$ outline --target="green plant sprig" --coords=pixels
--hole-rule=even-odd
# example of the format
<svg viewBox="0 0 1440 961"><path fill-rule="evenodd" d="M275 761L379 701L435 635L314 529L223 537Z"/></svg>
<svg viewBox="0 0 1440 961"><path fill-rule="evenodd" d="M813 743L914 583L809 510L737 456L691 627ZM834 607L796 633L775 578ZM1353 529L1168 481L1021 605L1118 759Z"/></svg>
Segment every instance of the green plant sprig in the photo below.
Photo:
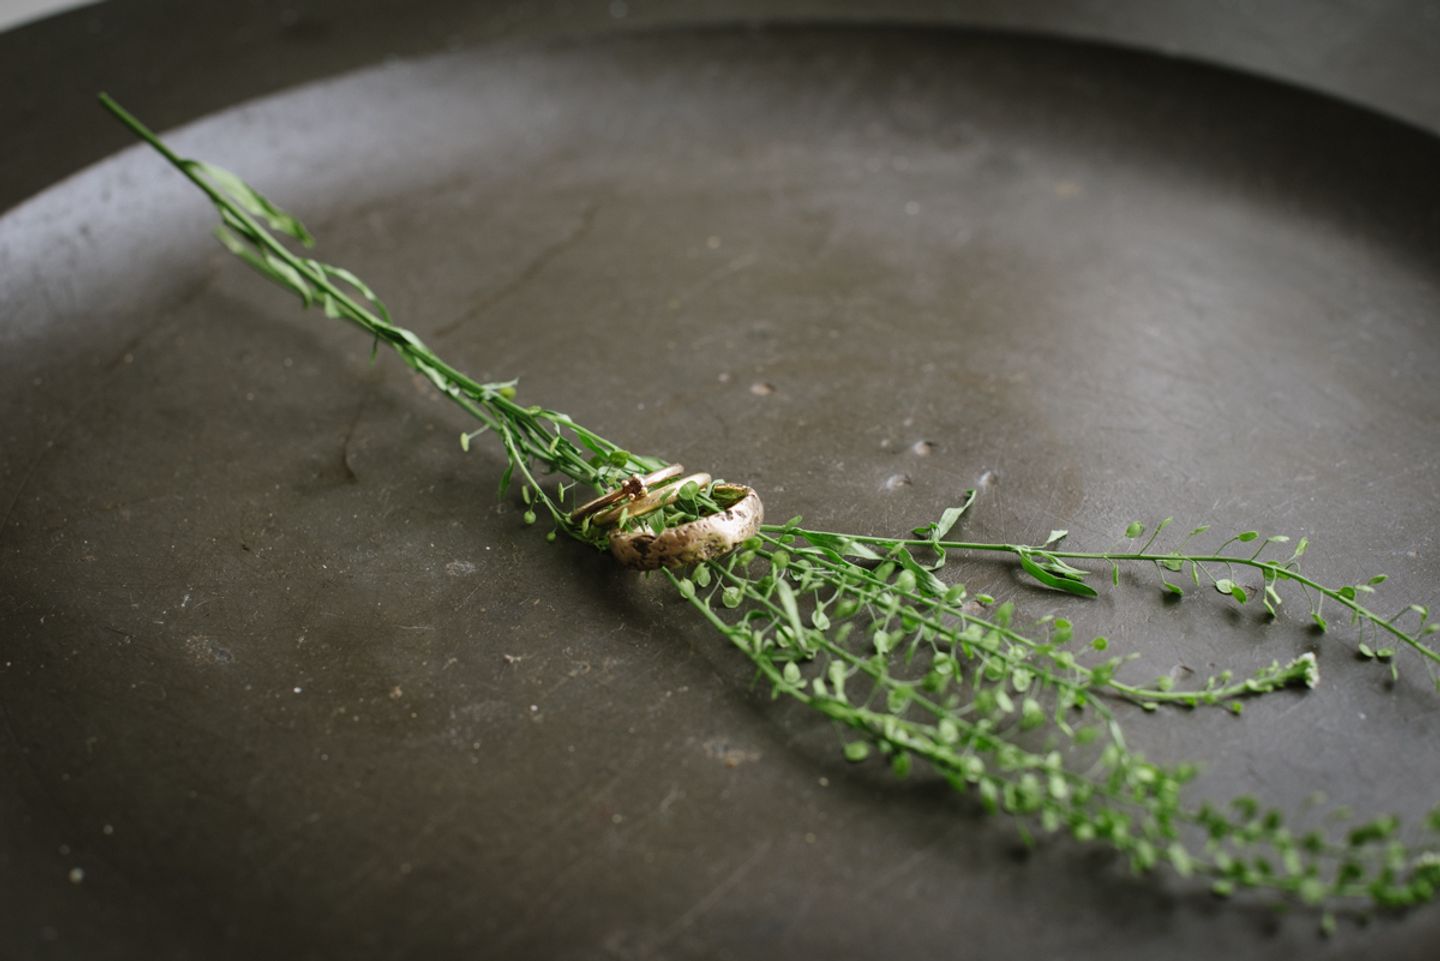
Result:
<svg viewBox="0 0 1440 961"><path fill-rule="evenodd" d="M896 572L784 549L774 537L759 537L737 556L697 567L688 576L666 572L680 593L752 660L778 695L790 696L864 738L843 746L849 760L862 761L877 747L899 774L909 773L912 757L922 759L958 788L977 793L984 804L1050 831L1067 830L1082 841L1102 840L1126 855L1138 871L1166 861L1182 874L1209 875L1218 894L1244 887L1278 891L1316 905L1333 899L1364 898L1391 905L1415 903L1432 897L1438 877L1431 854L1379 844L1395 835L1399 825L1389 819L1354 829L1339 842L1315 832L1293 834L1278 811L1263 812L1250 798L1239 798L1230 817L1212 807L1186 808L1179 793L1195 772L1190 765L1164 769L1126 748L1119 721L1100 699L1082 693L1093 686L1079 667L1067 678L1033 668L1028 657L1046 645L1007 646L1005 638L1018 638L1002 605L990 622L966 612L963 593L925 598L897 588ZM859 645L846 643L857 631L837 630L825 611L850 601L845 625L866 619ZM885 630L898 627L927 647L920 658L908 644L893 646ZM717 599L739 619L727 622L714 607ZM1089 713L1097 723L1075 729ZM749 570L758 563L766 567L758 576ZM932 629L939 618L954 626ZM1072 750L1060 750L1058 740L1068 740Z"/></svg>
<svg viewBox="0 0 1440 961"><path fill-rule="evenodd" d="M1096 592L1083 580L1091 573L1063 563L1070 560L1102 561L1112 565L1112 582L1118 585L1120 562L1151 564L1158 573L1163 591L1181 597L1185 589L1166 578L1165 572L1178 573L1188 569L1195 587L1207 583L1242 606L1250 599L1247 591L1235 581L1235 567L1257 570L1264 580L1260 597L1268 615L1277 616L1282 600L1276 585L1295 583L1305 596L1313 625L1324 634L1331 628L1321 609L1327 599L1350 613L1352 624L1393 637L1432 663L1440 664L1440 652L1427 645L1424 640L1440 632L1440 621L1431 621L1428 607L1410 603L1390 618L1364 605L1358 598L1375 593L1376 587L1388 579L1383 573L1358 584L1329 587L1303 574L1298 564L1308 548L1308 538L1301 537L1289 557L1283 560L1260 560L1265 548L1291 541L1287 535L1273 535L1262 540L1255 530L1235 534L1213 551L1183 552L1183 543L1210 530L1207 526L1196 527L1177 546L1166 552L1151 552L1150 546L1173 521L1168 517L1156 526L1147 542L1139 551L1072 551L1055 547L1068 533L1056 530L1044 546L948 540L933 538L888 538L869 535L842 535L825 531L795 530L797 536L827 540L844 538L856 544L886 547L928 547L943 556L944 552L1001 552L1016 555L1026 573L1047 588L1091 597ZM1360 643L1361 656L1389 662L1395 651ZM1260 541L1260 546L1250 554L1224 554L1226 546ZM1134 540L1144 534L1145 526L1133 521L1124 535ZM1398 622L1411 613L1418 622L1412 632L1403 629ZM1210 567L1223 567L1227 576L1219 577Z"/></svg>
<svg viewBox="0 0 1440 961"><path fill-rule="evenodd" d="M1099 553L1060 550L1065 531L1055 531L1043 546L975 543L946 539L976 499L973 491L910 539L804 529L799 518L766 527L734 554L665 576L683 598L747 657L775 694L807 706L849 733L840 750L856 764L878 753L903 777L918 758L952 785L1014 818L1025 838L1036 828L1110 846L1141 872L1165 862L1182 875L1207 876L1218 895L1246 889L1270 890L1315 906L1360 899L1386 907L1431 901L1440 889L1440 807L1427 820L1428 841L1404 840L1398 819L1380 816L1337 835L1290 827L1284 814L1241 796L1226 809L1183 804L1183 789L1198 773L1194 765L1159 766L1129 748L1113 700L1155 710L1160 704L1225 705L1238 713L1244 698L1317 683L1319 670L1313 654L1261 667L1242 681L1222 672L1197 690L1175 690L1168 676L1144 686L1119 679L1125 656L1089 665L1068 648L1075 629L1066 618L1047 617L1028 629L1017 625L1014 606L938 578L949 552L1008 552L1027 574L1046 587L1085 597L1097 594L1070 560L1109 562L1117 585L1120 562L1152 563L1170 593L1182 592L1164 574L1185 570L1243 605L1248 596L1232 575L1237 566L1261 571L1266 608L1274 615L1281 581L1304 590L1317 626L1326 627L1320 607L1327 599L1350 611L1355 622L1392 635L1436 660L1420 639L1434 632L1427 609L1412 605L1421 626L1409 634L1358 602L1384 578L1342 589L1326 587L1299 572L1304 538L1286 562L1259 560L1271 537L1250 557L1224 550L1260 537L1248 531L1205 553L1151 551L1169 519L1156 527L1140 550ZM518 478L526 525L548 513L551 541L561 533L599 548L607 533L568 519L578 485L601 492L665 462L633 454L552 409L518 404L514 381L478 383L443 361L412 332L395 324L383 302L353 273L296 253L281 237L309 248L314 240L300 223L228 171L179 156L111 98L101 95L102 104L204 192L222 217L216 234L229 251L309 305L364 330L481 424L460 438L463 449L487 431L498 436L506 457L500 495ZM712 486L687 485L667 509L620 524L659 530L719 510ZM1109 646L1102 636L1088 645L1097 654ZM1133 523L1126 535L1137 539L1145 529ZM1327 910L1321 930L1335 923ZM1370 655L1389 660L1388 648Z"/></svg>
<svg viewBox="0 0 1440 961"><path fill-rule="evenodd" d="M222 218L215 234L225 247L262 275L299 296L304 307L319 306L327 316L346 321L373 335L375 349L383 342L453 402L483 424L482 430L462 436L462 447L487 430L498 433L512 458L500 484L503 495L514 471L533 461L597 489L615 485L632 473L655 470L665 462L635 455L577 424L566 414L538 406L523 406L515 402L515 381L479 383L446 363L409 330L394 324L386 305L351 271L296 254L272 230L309 248L315 240L297 218L285 212L232 173L214 165L178 156L153 132L106 94L100 95L101 104L208 196ZM558 507L531 478L530 489L565 531L579 537L579 530L564 522Z"/></svg>

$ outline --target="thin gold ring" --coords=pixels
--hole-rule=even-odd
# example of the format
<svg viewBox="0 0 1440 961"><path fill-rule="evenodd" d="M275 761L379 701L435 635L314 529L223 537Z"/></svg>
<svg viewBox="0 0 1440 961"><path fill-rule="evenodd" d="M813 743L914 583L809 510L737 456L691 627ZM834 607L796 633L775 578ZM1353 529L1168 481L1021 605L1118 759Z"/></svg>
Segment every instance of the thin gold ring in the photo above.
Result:
<svg viewBox="0 0 1440 961"><path fill-rule="evenodd" d="M663 567L680 567L719 557L731 552L757 533L763 520L763 506L757 492L748 486L732 484L716 484L711 493L726 499L736 498L729 508L665 530L659 534L643 531L613 531L609 538L612 555L625 567L635 570L653 570Z"/></svg>
<svg viewBox="0 0 1440 961"><path fill-rule="evenodd" d="M678 476L685 471L681 464L672 464L653 472L642 475L631 475L617 488L573 509L569 516L570 523L578 523L585 518L624 499L634 499L645 495L650 486Z"/></svg>
<svg viewBox="0 0 1440 961"><path fill-rule="evenodd" d="M618 522L622 513L632 519L646 515L667 506L677 500L683 487L687 484L693 482L699 487L703 488L711 483L711 475L704 472L699 472L650 490L641 496L614 506L594 515L591 522L593 526L605 527Z"/></svg>

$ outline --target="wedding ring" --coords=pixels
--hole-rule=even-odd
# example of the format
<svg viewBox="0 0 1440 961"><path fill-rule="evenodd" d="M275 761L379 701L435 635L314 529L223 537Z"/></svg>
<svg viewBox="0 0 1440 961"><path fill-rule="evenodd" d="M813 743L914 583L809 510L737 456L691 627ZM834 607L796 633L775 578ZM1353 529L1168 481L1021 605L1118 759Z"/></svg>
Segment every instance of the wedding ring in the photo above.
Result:
<svg viewBox="0 0 1440 961"><path fill-rule="evenodd" d="M626 499L633 500L646 494L650 486L678 476L684 472L683 465L672 464L653 472L642 475L630 475L621 486L574 509L569 516L570 522L577 524L585 518L618 502Z"/></svg>
<svg viewBox="0 0 1440 961"><path fill-rule="evenodd" d="M683 487L688 483L694 482L698 487L703 488L711 483L711 474L699 472L648 491L641 496L614 506L594 515L591 522L593 526L603 527L616 523L623 512L628 518L637 518L667 506L677 500Z"/></svg>
<svg viewBox="0 0 1440 961"><path fill-rule="evenodd" d="M757 493L747 485L717 484L711 492L723 500L735 499L728 509L669 528L658 534L645 531L615 531L609 536L611 553L624 567L635 570L653 570L663 567L680 567L719 557L731 552L757 533L763 518L763 506Z"/></svg>

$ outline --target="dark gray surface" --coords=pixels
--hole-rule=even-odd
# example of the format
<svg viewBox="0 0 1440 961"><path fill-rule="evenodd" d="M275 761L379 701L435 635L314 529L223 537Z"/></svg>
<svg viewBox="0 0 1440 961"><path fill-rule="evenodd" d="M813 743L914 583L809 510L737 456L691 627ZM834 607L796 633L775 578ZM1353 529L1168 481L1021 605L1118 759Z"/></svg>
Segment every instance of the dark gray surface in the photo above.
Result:
<svg viewBox="0 0 1440 961"><path fill-rule="evenodd" d="M465 0L238 0L207 4L190 0L108 0L0 36L0 128L5 136L6 162L0 165L0 211L127 144L123 130L93 129L93 94L101 88L146 105L151 123L165 129L254 97L391 58L412 56L499 40L581 33L605 33L674 25L799 20L965 26L1097 40L1240 68L1361 103L1435 132L1440 126L1440 6L1431 0L1268 0L1264 3L1230 3L1211 0L1081 0L1017 3L1006 0Z"/></svg>
<svg viewBox="0 0 1440 961"><path fill-rule="evenodd" d="M1101 855L1054 842L1021 860L1011 831L938 786L839 763L829 728L750 690L744 666L666 593L572 547L549 547L492 496L501 460L488 448L460 455L457 417L351 332L308 316L202 243L210 214L155 158L134 150L50 191L0 220L0 437L0 695L7 730L0 740L0 951L18 957L490 956L603 957L955 956L1124 957L1431 955L1440 927L1434 909L1316 942L1313 918L1221 903L1170 877L1133 881ZM715 30L509 44L378 68L229 112L175 137L184 149L238 169L308 220L330 258L359 270L420 333L472 374L523 377L523 390L622 441L760 485L772 515L896 530L925 520L984 475L992 479L966 530L975 537L1040 538L1055 525L1101 547L1133 516L1311 534L1314 570L1334 580L1388 570L1396 599L1434 599L1440 281L1440 144L1358 110L1251 79L1113 50L960 33L853 29ZM1267 627L1203 597L1168 607L1141 581L1089 605L1024 590L1003 566L974 562L954 575L1144 653L1136 673L1251 665L1318 646L1327 682L1314 695L1278 695L1245 713L1137 718L1133 738L1159 758L1205 760L1204 794L1251 791L1292 807L1316 790L1361 809L1417 813L1434 803L1440 712L1418 664L1393 691L1338 638L1321 643L1291 618Z"/></svg>

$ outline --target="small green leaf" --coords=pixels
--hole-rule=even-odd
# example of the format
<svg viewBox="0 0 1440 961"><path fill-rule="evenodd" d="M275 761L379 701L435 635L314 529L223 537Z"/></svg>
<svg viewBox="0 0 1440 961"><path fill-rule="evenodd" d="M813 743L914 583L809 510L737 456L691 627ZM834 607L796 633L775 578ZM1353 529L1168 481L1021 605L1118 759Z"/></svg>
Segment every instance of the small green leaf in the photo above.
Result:
<svg viewBox="0 0 1440 961"><path fill-rule="evenodd" d="M1045 543L1045 546L1050 546L1058 543L1068 535L1068 530L1060 529L1051 531Z"/></svg>
<svg viewBox="0 0 1440 961"><path fill-rule="evenodd" d="M513 475L514 463L512 459L507 465L506 469L502 472L502 476L500 482L498 496L503 499L508 491L509 486Z"/></svg>
<svg viewBox="0 0 1440 961"><path fill-rule="evenodd" d="M263 219L270 228L295 239L307 246L313 245L313 238L299 220L279 208L236 175L228 170L201 161L184 160L182 166L192 172L200 174L248 214Z"/></svg>
<svg viewBox="0 0 1440 961"><path fill-rule="evenodd" d="M796 597L790 585L784 580L780 579L775 582L775 588L791 628L797 639L804 637L805 632L800 619Z"/></svg>
<svg viewBox="0 0 1440 961"><path fill-rule="evenodd" d="M1259 536L1259 532L1251 530L1238 534L1235 539L1241 543L1255 541Z"/></svg>
<svg viewBox="0 0 1440 961"><path fill-rule="evenodd" d="M901 578L896 580L897 588L908 592L913 586L918 586L922 594L934 597L943 597L948 589L944 583L914 557L907 548L900 547L892 555L902 568Z"/></svg>
<svg viewBox="0 0 1440 961"><path fill-rule="evenodd" d="M1233 585L1229 593L1235 599L1237 603L1242 605L1246 603L1248 599L1248 595L1246 591L1238 585Z"/></svg>
<svg viewBox="0 0 1440 961"><path fill-rule="evenodd" d="M786 683L793 685L798 685L802 678L801 672L797 664L792 661L786 663L782 671L782 676Z"/></svg>
<svg viewBox="0 0 1440 961"><path fill-rule="evenodd" d="M1328 624L1325 618L1317 611L1312 611L1312 619L1317 627L1322 633L1328 630Z"/></svg>
<svg viewBox="0 0 1440 961"><path fill-rule="evenodd" d="M352 286L375 310L385 322L390 323L392 319L387 307L368 286L355 275L346 269L322 263L315 260L306 261L312 268L321 273L340 280Z"/></svg>
<svg viewBox="0 0 1440 961"><path fill-rule="evenodd" d="M1125 537L1131 539L1137 538L1144 533L1145 527L1143 523L1139 521L1133 521L1127 527L1125 531Z"/></svg>
<svg viewBox="0 0 1440 961"><path fill-rule="evenodd" d="M743 602L743 593L741 587L733 586L726 587L722 593L722 603L726 608L731 609L737 608Z"/></svg>
<svg viewBox="0 0 1440 961"><path fill-rule="evenodd" d="M265 269L277 283L290 289L300 297L303 304L308 307L314 302L314 292L309 281L291 264L267 249L263 255Z"/></svg>
<svg viewBox="0 0 1440 961"><path fill-rule="evenodd" d="M1109 645L1108 639L1103 636L1098 636L1092 640L1091 645L1092 648L1097 651L1105 651Z"/></svg>
<svg viewBox="0 0 1440 961"><path fill-rule="evenodd" d="M1169 846L1167 853L1172 866L1181 877L1189 877L1193 872L1193 861L1188 851L1180 842L1176 841Z"/></svg>
<svg viewBox="0 0 1440 961"><path fill-rule="evenodd" d="M1215 586L1216 591L1222 594L1230 595L1236 586L1230 578L1222 578L1216 581Z"/></svg>
<svg viewBox="0 0 1440 961"><path fill-rule="evenodd" d="M960 505L946 509L932 531L931 540L941 541L976 500L976 491L972 489L966 489Z"/></svg>
<svg viewBox="0 0 1440 961"><path fill-rule="evenodd" d="M1060 577L1040 567L1033 559L1028 551L1019 551L1018 557L1023 569L1033 578L1047 587L1083 597L1097 597L1097 592L1088 585L1068 577Z"/></svg>
<svg viewBox="0 0 1440 961"><path fill-rule="evenodd" d="M832 660L829 664L826 673L835 698L842 701L846 700L845 690L847 679L846 665L841 660Z"/></svg>
<svg viewBox="0 0 1440 961"><path fill-rule="evenodd" d="M868 758L871 752L871 746L868 742L862 741L853 741L846 744L844 748L844 755L847 760L853 763L857 763L863 761Z"/></svg>

